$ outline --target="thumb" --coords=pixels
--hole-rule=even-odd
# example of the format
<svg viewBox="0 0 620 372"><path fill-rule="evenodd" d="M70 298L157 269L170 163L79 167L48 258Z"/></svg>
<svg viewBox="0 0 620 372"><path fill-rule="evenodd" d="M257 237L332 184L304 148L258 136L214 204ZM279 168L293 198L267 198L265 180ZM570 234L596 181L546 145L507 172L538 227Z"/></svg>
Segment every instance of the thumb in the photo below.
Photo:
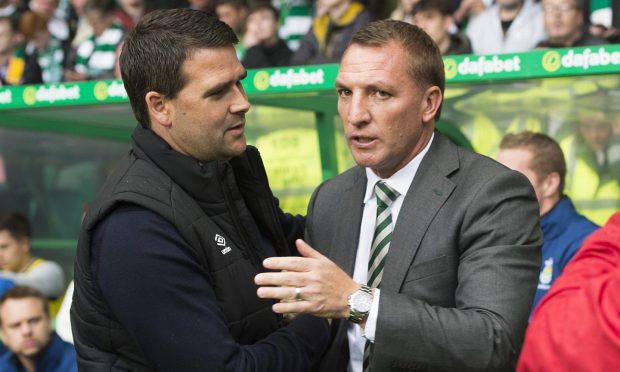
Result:
<svg viewBox="0 0 620 372"><path fill-rule="evenodd" d="M296 242L296 246L300 254L304 257L310 258L321 259L325 258L324 256L314 249L302 239L297 239Z"/></svg>

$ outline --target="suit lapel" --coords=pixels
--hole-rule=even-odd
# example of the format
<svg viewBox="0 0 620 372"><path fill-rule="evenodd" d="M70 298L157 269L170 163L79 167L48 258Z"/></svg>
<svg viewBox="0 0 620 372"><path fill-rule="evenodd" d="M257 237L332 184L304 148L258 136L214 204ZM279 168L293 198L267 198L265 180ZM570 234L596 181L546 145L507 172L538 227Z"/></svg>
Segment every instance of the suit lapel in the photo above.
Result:
<svg viewBox="0 0 620 372"><path fill-rule="evenodd" d="M458 168L458 157L455 146L435 131L435 137L429 151L423 160L404 200L395 226L394 232L386 262L385 269L381 285L381 289L397 292L399 291L409 268L419 248L421 241L434 217L456 187L446 176Z"/></svg>
<svg viewBox="0 0 620 372"><path fill-rule="evenodd" d="M339 206L343 212L339 217L337 231L330 254L331 259L343 269L351 276L353 275L354 267L359 239L359 233L363 211L363 201L367 182L363 168L357 167L358 171L356 176L350 186L344 190Z"/></svg>

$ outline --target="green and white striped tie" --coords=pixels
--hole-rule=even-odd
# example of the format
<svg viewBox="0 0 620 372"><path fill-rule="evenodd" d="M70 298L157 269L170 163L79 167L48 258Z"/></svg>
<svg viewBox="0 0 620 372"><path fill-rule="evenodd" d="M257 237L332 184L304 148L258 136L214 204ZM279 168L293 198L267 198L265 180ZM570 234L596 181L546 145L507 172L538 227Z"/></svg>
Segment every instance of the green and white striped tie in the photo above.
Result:
<svg viewBox="0 0 620 372"><path fill-rule="evenodd" d="M400 194L391 188L383 181L378 181L375 185L374 189L377 202L377 211L374 234L370 252L370 257L368 267L368 276L367 285L372 288L379 288L383 274L383 271L390 244L392 238L393 226L390 205ZM363 371L366 372L370 371L370 359L372 352L373 346L370 341L366 341L364 349L363 366Z"/></svg>

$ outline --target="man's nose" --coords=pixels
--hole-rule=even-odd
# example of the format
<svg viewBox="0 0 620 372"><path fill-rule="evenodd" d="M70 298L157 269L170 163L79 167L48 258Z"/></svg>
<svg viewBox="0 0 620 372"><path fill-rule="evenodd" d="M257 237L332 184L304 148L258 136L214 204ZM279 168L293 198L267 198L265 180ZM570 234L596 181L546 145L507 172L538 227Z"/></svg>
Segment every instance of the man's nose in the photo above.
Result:
<svg viewBox="0 0 620 372"><path fill-rule="evenodd" d="M349 107L347 120L350 125L358 126L362 126L370 122L370 113L368 109L366 98L361 95L353 95L350 102Z"/></svg>
<svg viewBox="0 0 620 372"><path fill-rule="evenodd" d="M32 326L26 322L22 325L20 330L23 336L28 336L32 334Z"/></svg>
<svg viewBox="0 0 620 372"><path fill-rule="evenodd" d="M231 106L231 112L237 114L244 114L249 111L251 105L250 104L246 93L242 85L238 84L235 88L235 93L234 102Z"/></svg>

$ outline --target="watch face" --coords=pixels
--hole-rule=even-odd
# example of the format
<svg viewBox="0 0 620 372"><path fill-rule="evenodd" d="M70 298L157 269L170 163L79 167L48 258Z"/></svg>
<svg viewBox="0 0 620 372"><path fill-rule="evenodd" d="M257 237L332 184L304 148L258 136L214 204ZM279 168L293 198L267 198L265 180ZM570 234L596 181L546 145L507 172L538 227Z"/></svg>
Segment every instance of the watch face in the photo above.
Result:
<svg viewBox="0 0 620 372"><path fill-rule="evenodd" d="M351 306L354 311L361 313L365 313L369 312L371 307L372 303L373 296L370 294L363 291L356 291L351 297Z"/></svg>

